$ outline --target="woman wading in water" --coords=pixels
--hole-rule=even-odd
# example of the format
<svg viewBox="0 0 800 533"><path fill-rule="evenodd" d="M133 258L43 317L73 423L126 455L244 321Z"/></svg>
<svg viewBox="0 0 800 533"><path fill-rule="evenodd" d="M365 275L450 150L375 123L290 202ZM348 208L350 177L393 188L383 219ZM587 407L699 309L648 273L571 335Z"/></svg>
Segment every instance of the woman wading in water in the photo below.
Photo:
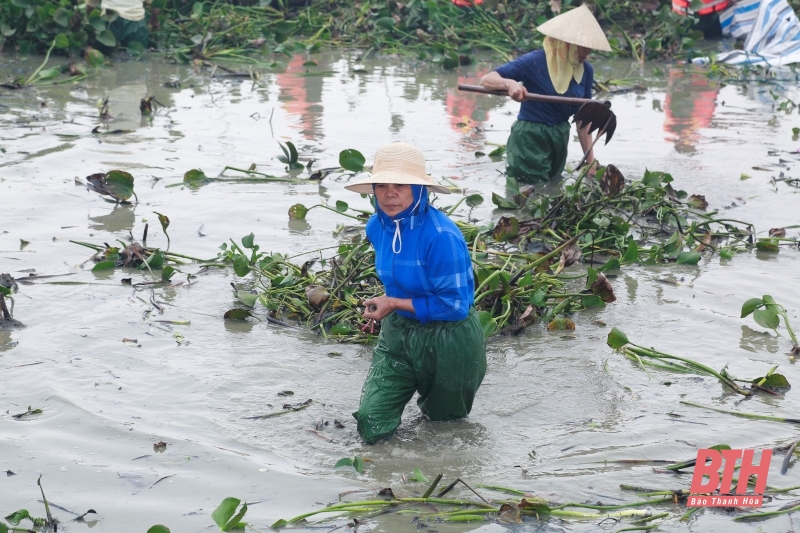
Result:
<svg viewBox="0 0 800 533"><path fill-rule="evenodd" d="M425 172L425 158L420 150L406 143L393 143L379 149L374 160L373 173L367 178L346 187L353 192L375 195L376 212L367 222L366 233L375 250L377 274L385 288L386 294L366 301L364 317L382 321L378 343L374 349L372 364L362 390L359 409L352 415L356 418L358 431L367 444L391 436L400 424L403 409L415 392L419 393L418 404L422 412L432 420L452 420L467 417L486 370L485 338L477 315L473 307L474 277L467 245L458 227L442 212L428 205L428 191L450 194L447 188L436 184Z"/></svg>
<svg viewBox="0 0 800 533"><path fill-rule="evenodd" d="M611 47L595 18L585 4L549 20L536 29L545 36L542 50L532 51L498 68L481 79L481 85L488 90L507 90L510 97L521 103L519 115L512 126L506 149L507 159L506 168L508 176L529 184L542 183L560 175L565 167L570 130L568 119L578 111L579 106L524 100L525 91L543 95L591 99L593 80L593 68L586 60L591 50L611 51ZM592 141L587 127L577 132L584 153L591 148ZM593 165L594 154L589 150L586 163ZM596 165L590 168L590 176L594 175Z"/></svg>

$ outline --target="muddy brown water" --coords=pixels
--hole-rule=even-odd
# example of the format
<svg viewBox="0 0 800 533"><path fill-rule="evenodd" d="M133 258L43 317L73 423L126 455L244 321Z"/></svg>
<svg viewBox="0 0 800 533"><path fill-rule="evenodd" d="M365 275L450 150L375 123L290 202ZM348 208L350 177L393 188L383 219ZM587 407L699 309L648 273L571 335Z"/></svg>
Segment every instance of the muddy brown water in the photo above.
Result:
<svg viewBox="0 0 800 533"><path fill-rule="evenodd" d="M21 279L30 273L65 276L19 286L14 315L28 327L0 333L0 469L14 472L0 480L0 513L24 508L43 516L36 480L39 474L65 530L79 531L88 524L69 520L91 508L100 513L87 525L99 531L140 532L159 522L176 531L203 531L212 526L211 512L225 496L251 501L246 519L259 529L337 500L340 492L390 486L398 493L419 494L426 488L402 481L417 466L427 475L519 488L556 501L619 503L638 499L619 484L688 489L690 475L659 474L651 466L604 462L625 459L689 460L699 448L722 443L738 448L777 446L799 437L796 425L744 419L680 405L681 400L748 412L796 417L800 411L797 389L779 397L759 396L742 401L711 378L652 371L650 376L605 346L610 326L620 326L633 342L695 359L739 377L757 377L775 366L799 387L800 375L787 356L791 343L738 316L742 302L769 293L788 308L796 329L800 329L800 253L741 253L732 259L704 258L698 266L630 267L611 280L618 300L604 309L577 313L575 332L548 332L538 325L516 338L493 339L488 346L489 370L468 420L431 424L411 402L395 438L369 447L358 440L352 416L371 357L369 347L328 343L311 333L282 329L263 322L231 323L220 318L233 305L231 269L181 268L198 276L196 284L154 290L166 313L145 315L150 294L119 283L124 276L147 282L148 274L121 270L92 274L89 251L68 240L113 243L150 225L149 246L167 246L154 211L169 215L172 251L213 258L222 242L253 232L262 249L293 254L337 244L335 229L347 219L317 208L303 221L288 221L288 206L342 200L366 209L367 202L344 189L345 180L332 176L317 184L213 183L194 190L174 186L191 167L217 176L226 165L283 175L278 141L290 139L317 168L335 166L340 149L358 148L370 159L380 144L401 140L420 146L429 160L429 170L487 198L503 189L502 163L474 155L504 143L517 108L508 100L456 92L457 82L474 82L486 64L454 74L392 58L360 60L355 52L316 55L318 75L306 75L302 55L277 70L263 69L261 80L211 79L208 71L153 60L116 63L81 83L0 92L0 270ZM754 224L759 232L800 223L798 191L769 177L800 172L792 127L800 126L799 115L777 112L770 91L797 100L791 71L776 72L768 83L718 85L681 67L595 62L598 77L643 79L648 91L610 96L620 121L613 142L596 150L601 163L615 163L628 178L639 179L646 168L671 172L677 188L707 196L711 209ZM790 515L755 524L735 524L729 511L705 510L686 524L677 520L684 507L663 505L676 516L659 526L664 531L787 531L794 527ZM135 175L138 206L115 206L75 184L74 178L118 168ZM555 520L512 527L519 531L598 531L620 525ZM369 520L360 530L413 531L412 515L384 515ZM107 128L133 131L118 135L91 135L99 124L97 102L107 96L114 119ZM0 55L3 77L29 72L40 60ZM773 461L768 484L781 487L800 485L798 467L781 476L779 454ZM363 475L331 469L339 458L358 455L369 459ZM312 398L309 409L266 420L244 419ZM503 525L480 524L429 524L438 531L502 531ZM138 103L150 95L165 105L150 122L139 117ZM486 201L470 215L484 221L500 217ZM29 406L43 409L42 415L13 419ZM794 492L768 505L771 510L799 497ZM569 162L579 160L579 144L572 142ZM155 320L190 320L190 325L165 325ZM169 79L181 81L181 88L165 88ZM578 275L586 266L575 265L567 272ZM454 216L463 219L470 214L464 206Z"/></svg>

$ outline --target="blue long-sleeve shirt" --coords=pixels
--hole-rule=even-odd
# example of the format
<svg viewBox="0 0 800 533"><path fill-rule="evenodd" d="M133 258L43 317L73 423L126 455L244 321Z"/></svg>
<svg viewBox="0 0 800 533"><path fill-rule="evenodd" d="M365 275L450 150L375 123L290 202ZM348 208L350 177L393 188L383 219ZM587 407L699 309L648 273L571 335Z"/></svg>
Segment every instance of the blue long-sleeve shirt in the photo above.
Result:
<svg viewBox="0 0 800 533"><path fill-rule="evenodd" d="M545 52L541 50L537 50L528 53L508 63L497 68L496 72L503 78L515 80L523 84L528 92L551 96L575 97L580 98L592 98L593 68L588 62L584 62L584 74L580 84L571 79L566 93L562 94L557 93L551 80L547 67ZM565 122L578 111L579 106L575 106L527 100L521 103L518 120L542 123L552 126Z"/></svg>
<svg viewBox="0 0 800 533"><path fill-rule="evenodd" d="M428 205L426 188L413 185L415 202L419 198L419 204L391 218L379 209L369 220L366 229L367 236L375 249L377 274L384 286L387 296L412 300L415 313L396 311L402 317L418 320L422 324L432 321L456 321L465 319L474 300L474 281L471 261L466 243L459 229L444 213ZM396 236L398 225L399 221L399 236Z"/></svg>

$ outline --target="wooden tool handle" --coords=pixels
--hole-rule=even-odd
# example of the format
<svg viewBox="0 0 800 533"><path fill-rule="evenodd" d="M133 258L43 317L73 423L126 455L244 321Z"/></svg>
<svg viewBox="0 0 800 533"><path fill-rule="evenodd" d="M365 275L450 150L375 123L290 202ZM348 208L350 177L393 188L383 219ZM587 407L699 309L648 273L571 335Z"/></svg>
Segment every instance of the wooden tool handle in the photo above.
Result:
<svg viewBox="0 0 800 533"><path fill-rule="evenodd" d="M581 105L592 102L601 103L607 108L611 108L611 102L607 100L598 100L579 98L564 97L543 95L525 92L525 100L529 100L568 105ZM504 96L508 96L507 90L492 90L486 89L481 86L475 85L459 84L458 89L462 91L474 92L484 94Z"/></svg>

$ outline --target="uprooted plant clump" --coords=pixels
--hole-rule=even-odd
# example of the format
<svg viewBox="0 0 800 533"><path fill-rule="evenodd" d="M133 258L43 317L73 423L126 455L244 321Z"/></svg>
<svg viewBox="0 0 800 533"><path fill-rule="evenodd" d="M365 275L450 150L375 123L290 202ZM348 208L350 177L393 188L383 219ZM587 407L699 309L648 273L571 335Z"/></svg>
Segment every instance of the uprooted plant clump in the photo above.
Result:
<svg viewBox="0 0 800 533"><path fill-rule="evenodd" d="M508 179L506 195L492 193L492 202L504 215L495 223L477 223L470 218L473 208L485 202L481 195L465 193L454 205L439 208L452 217L463 205L468 209L466 221L455 219L469 247L475 275L475 306L487 337L496 334L515 335L536 322L546 324L548 330L575 330L573 312L603 306L616 301L612 282L621 268L673 264L691 267L714 255L730 260L737 252L755 249L773 254L783 246L796 246L794 239L773 237L758 238L753 225L709 210L705 198L674 188L671 174L646 170L641 180L628 182L614 164L599 169L594 179L588 177L588 169L563 183L556 194L544 195ZM247 320L258 303L267 310L267 320L276 324L302 326L331 339L369 343L379 331L380 324L362 318L364 301L384 292L375 270L374 253L363 239L363 223L371 213L339 200L332 206L294 204L289 210L289 218L305 219L313 208L323 208L360 224L338 228L340 244L291 256L262 250L252 233L237 241L222 244L217 258L207 260L147 246L147 225L140 242L119 242L119 246L74 242L96 250L94 270L133 268L150 271L156 280L145 285L168 283L186 260L231 267L243 281L234 285L234 294L244 308L227 311L226 319ZM118 202L134 197L132 175L116 171L88 176L87 187ZM340 167L328 170L316 180L337 172L368 172L363 155L350 148L340 153ZM201 170L189 170L180 184L193 189L209 180ZM298 179L290 175L297 152L291 144L284 149L289 178L255 176L259 179ZM585 271L570 275L563 271L577 262L587 264ZM168 217L156 212L167 239ZM778 308L768 302L758 315L771 314ZM239 181L252 180L247 171ZM312 256L300 264L291 260Z"/></svg>
<svg viewBox="0 0 800 533"><path fill-rule="evenodd" d="M550 330L575 329L574 321L568 316L579 310L603 306L616 300L610 279L622 268L634 265L697 265L704 256L718 255L730 259L736 252L755 248L760 243L751 224L708 212L704 197L674 189L670 174L647 171L642 180L628 183L612 164L598 172L597 180L588 179L585 172L563 185L559 195L538 195L529 187L520 188L511 182L508 197L493 194L492 202L509 213L492 226L456 221L470 248L475 274L475 303L486 335L517 334L535 322L545 323ZM298 265L290 261L294 257L261 251L252 234L242 239L241 246L233 240L222 245L219 261L233 266L237 275L251 280L236 287L236 295L245 306L263 305L272 318L304 325L327 337L365 343L378 332L379 325L361 318L363 301L382 293L382 287L374 271L374 254L362 239L360 228L343 228L355 230L350 242L339 244L334 255L325 257L326 248L307 253L318 256ZM484 201L480 195L465 195L456 205L441 209L451 216L463 202L472 207ZM565 275L564 269L580 261L589 265L585 274ZM304 218L310 209L299 203L288 210L291 218ZM348 216L349 205L339 200L335 208L322 206ZM580 278L586 282L574 288Z"/></svg>

